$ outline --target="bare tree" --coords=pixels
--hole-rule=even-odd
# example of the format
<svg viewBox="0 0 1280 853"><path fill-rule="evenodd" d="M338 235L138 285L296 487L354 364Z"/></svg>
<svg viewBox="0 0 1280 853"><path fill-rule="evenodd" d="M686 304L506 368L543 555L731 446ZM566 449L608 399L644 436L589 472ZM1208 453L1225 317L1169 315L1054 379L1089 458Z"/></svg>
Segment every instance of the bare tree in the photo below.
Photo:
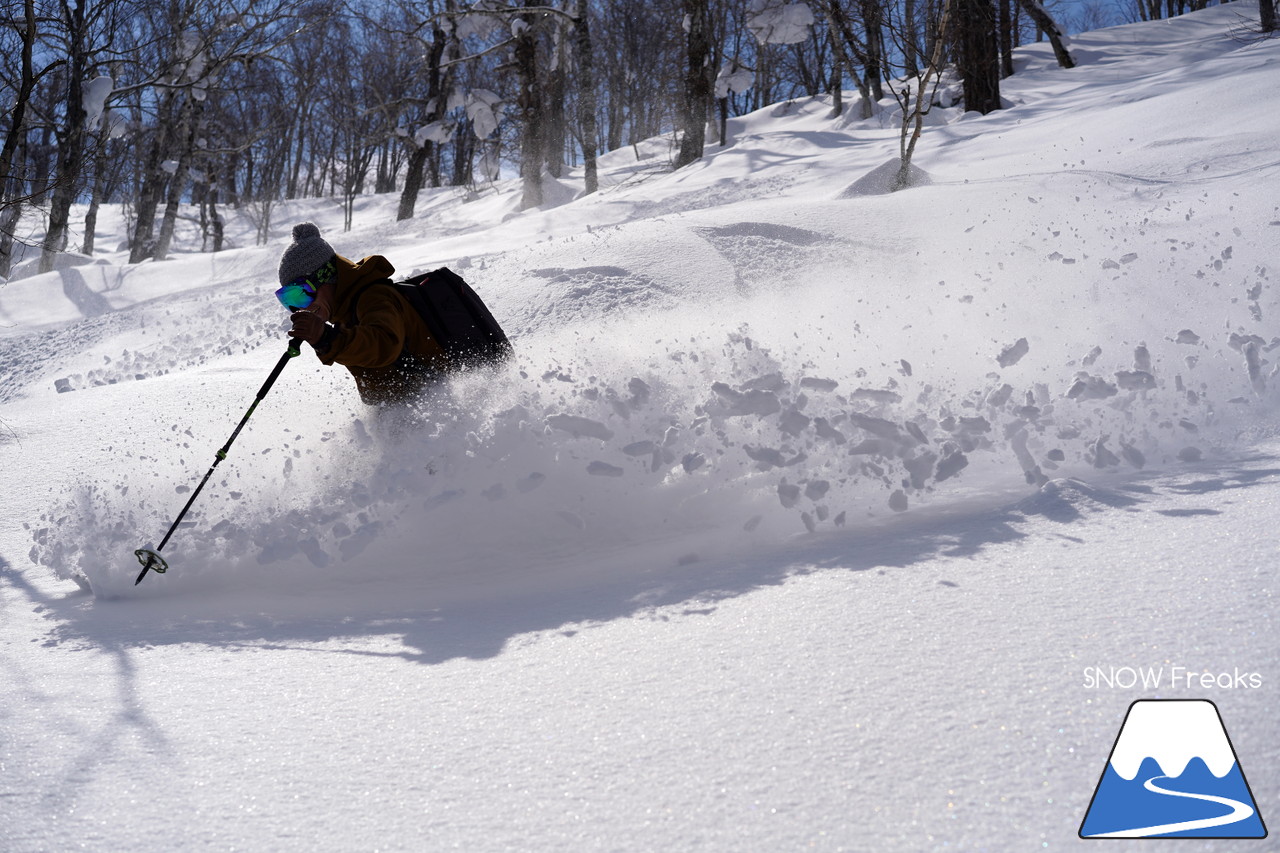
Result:
<svg viewBox="0 0 1280 853"><path fill-rule="evenodd" d="M43 77L63 65L65 60L57 59L38 70L34 60L34 47L40 35L39 24L33 0L23 0L21 17L16 16L3 22L6 29L11 29L17 37L17 52L19 59L16 81L6 81L6 89L12 87L13 97L3 144L0 148L0 278L7 278L12 270L14 233L24 205L32 196L43 192L43 187L26 179L17 165L19 153L23 151L28 130L27 114L37 85Z"/></svg>
<svg viewBox="0 0 1280 853"><path fill-rule="evenodd" d="M541 6L541 0L523 0L526 11L517 15L511 23L515 38L513 62L518 78L517 109L521 124L520 172L523 184L521 210L542 206L543 201L542 173L545 156L545 143L542 108L543 104L538 56L537 26L538 18L534 10Z"/></svg>
<svg viewBox="0 0 1280 853"><path fill-rule="evenodd" d="M35 87L40 78L61 64L61 59L37 72L33 56L34 46L39 35L33 0L24 0L22 17L4 21L6 28L12 28L19 38L19 70L3 144L0 148L0 191L0 207L6 208L12 204L20 204L15 194L10 192L7 185L14 176L14 160L22 138L26 130L25 117Z"/></svg>
<svg viewBox="0 0 1280 853"><path fill-rule="evenodd" d="M87 50L89 38L85 4L61 0L59 9L65 40L66 59L64 121L58 129L58 162L48 222L39 269L43 273L53 270L55 256L64 250L67 242L70 209L78 190L85 157L86 135L86 114L82 89L88 62Z"/></svg>
<svg viewBox="0 0 1280 853"><path fill-rule="evenodd" d="M835 50L845 74L854 82L861 96L861 118L870 118L874 113L877 98L873 96L872 89L866 78L858 73L855 60L862 61L865 71L867 52L864 45L856 35L850 21L839 0L822 0L821 7L830 29Z"/></svg>
<svg viewBox="0 0 1280 853"><path fill-rule="evenodd" d="M680 147L675 166L681 168L695 162L702 157L705 141L706 107L713 93L709 61L710 52L708 0L684 0L683 7L685 15L684 24L686 35L686 59L681 116L682 133Z"/></svg>
<svg viewBox="0 0 1280 853"><path fill-rule="evenodd" d="M932 43L932 51L924 68L918 76L907 80L899 90L890 87L901 108L900 159L899 168L891 187L894 192L910 186L911 163L915 148L922 134L924 120L933 107L945 60L945 49L951 30L951 16L956 0L946 0Z"/></svg>
<svg viewBox="0 0 1280 853"><path fill-rule="evenodd" d="M596 116L597 106L593 43L591 37L589 0L575 0L573 23L574 50L577 69L580 141L584 159L584 175L585 193L589 195L598 191L597 157L598 133Z"/></svg>
<svg viewBox="0 0 1280 853"><path fill-rule="evenodd" d="M210 92L216 93L219 79L237 64L270 59L280 46L297 34L281 25L290 18L296 0L225 0L197 5L170 1L165 14L152 22L156 29L155 73L135 87L154 91L154 125L143 166L137 208L137 218L131 245L130 263L136 263L148 257L163 258L169 250L180 204L201 134L200 124ZM166 203L159 234L155 236L156 214L162 200Z"/></svg>
<svg viewBox="0 0 1280 853"><path fill-rule="evenodd" d="M414 133L406 132L405 141L411 148L407 160L407 171L399 202L397 221L412 218L420 191L425 181L434 187L440 185L441 149L444 141L450 131L443 122L448 111L452 81L452 66L445 64L446 52L457 50L452 25L446 29L447 18L439 13L432 3L427 11L428 17L419 29L429 29L431 37L419 41L423 56L422 71L425 77L425 90L422 102L422 127Z"/></svg>

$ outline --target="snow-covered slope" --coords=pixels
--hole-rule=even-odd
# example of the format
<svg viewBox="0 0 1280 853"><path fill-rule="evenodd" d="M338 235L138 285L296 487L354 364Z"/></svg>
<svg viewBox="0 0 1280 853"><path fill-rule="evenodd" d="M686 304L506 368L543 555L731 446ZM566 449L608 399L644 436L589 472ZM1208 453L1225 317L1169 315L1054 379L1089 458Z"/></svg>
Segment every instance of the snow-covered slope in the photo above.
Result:
<svg viewBox="0 0 1280 853"><path fill-rule="evenodd" d="M895 116L832 118L826 101L784 103L731 122L729 144L673 174L663 140L606 156L602 193L575 201L572 176L545 210L517 213L517 187L429 193L413 221L394 223L394 197L363 198L350 234L335 203L281 204L274 244L255 248L249 219L231 219L232 250L128 267L121 257L0 286L0 581L6 699L0 700L6 849L171 849L177 845L269 849L1027 849L1071 844L1126 707L1141 690L1086 688L1085 667L1180 665L1261 673L1261 688L1214 694L1265 818L1277 802L1275 553L1265 519L1277 498L1273 366L1280 113L1274 106L1280 47L1242 37L1243 2L1175 19L1076 36L1077 70L1056 69L1046 46L1027 47L1003 89L1009 108L985 117L936 110L916 157L933 183L890 196L843 192L896 152ZM347 376L305 356L291 363L166 549L172 571L134 588L133 549L161 537L283 350L284 321L270 294L284 234L309 218L344 255L386 254L403 274L447 263L472 281L516 342L516 365L444 388L412 430L362 407ZM100 245L118 245L122 222L108 219ZM72 575L88 576L97 595L79 593Z"/></svg>

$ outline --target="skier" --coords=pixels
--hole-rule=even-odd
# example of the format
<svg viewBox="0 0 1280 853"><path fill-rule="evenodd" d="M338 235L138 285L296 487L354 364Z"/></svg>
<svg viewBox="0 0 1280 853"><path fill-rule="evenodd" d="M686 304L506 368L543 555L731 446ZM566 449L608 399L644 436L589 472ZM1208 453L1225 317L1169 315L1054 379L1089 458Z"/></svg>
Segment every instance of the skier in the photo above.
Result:
<svg viewBox="0 0 1280 853"><path fill-rule="evenodd" d="M443 373L444 353L420 315L394 287L375 285L390 278L395 269L385 257L376 254L354 262L336 253L313 222L304 222L293 227L293 243L283 251L278 270L281 287L275 293L280 302L293 313L290 336L309 342L324 365L342 364L352 374L363 403L379 407L409 405Z"/></svg>

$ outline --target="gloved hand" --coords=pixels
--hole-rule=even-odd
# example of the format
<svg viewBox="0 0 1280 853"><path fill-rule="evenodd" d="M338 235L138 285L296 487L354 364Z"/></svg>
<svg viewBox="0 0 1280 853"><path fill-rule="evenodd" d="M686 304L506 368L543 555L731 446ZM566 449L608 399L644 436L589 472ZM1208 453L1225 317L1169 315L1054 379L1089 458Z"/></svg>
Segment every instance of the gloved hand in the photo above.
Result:
<svg viewBox="0 0 1280 853"><path fill-rule="evenodd" d="M291 315L292 327L289 333L291 337L299 338L315 346L320 342L327 328L327 324L321 316L316 313L306 310L300 310Z"/></svg>

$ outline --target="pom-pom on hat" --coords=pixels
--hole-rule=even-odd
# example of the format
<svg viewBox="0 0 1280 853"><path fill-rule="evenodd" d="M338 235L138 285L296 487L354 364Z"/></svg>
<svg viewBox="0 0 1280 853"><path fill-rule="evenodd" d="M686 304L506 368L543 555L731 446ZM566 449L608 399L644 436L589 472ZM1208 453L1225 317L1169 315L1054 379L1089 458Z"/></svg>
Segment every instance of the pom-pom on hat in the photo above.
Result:
<svg viewBox="0 0 1280 853"><path fill-rule="evenodd" d="M314 273L334 258L336 254L330 245L321 237L318 226L311 222L304 222L295 225L292 232L293 242L282 254L278 270L279 281L282 286L301 277Z"/></svg>

